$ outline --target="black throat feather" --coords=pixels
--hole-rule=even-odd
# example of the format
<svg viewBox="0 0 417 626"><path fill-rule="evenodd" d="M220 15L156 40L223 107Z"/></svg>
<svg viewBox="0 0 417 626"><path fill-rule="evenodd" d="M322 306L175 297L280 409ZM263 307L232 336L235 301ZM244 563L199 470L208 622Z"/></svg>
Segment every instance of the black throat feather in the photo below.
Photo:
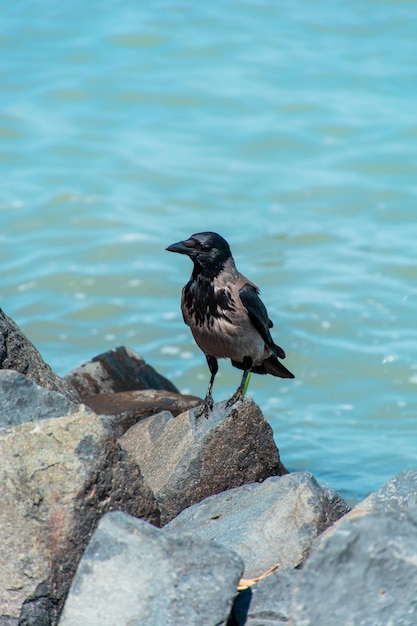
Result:
<svg viewBox="0 0 417 626"><path fill-rule="evenodd" d="M235 305L231 291L227 288L215 289L215 279L203 274L198 274L193 272L191 279L184 288L184 305L188 314L191 318L196 326L213 326L215 319L224 319L231 323L231 321L228 316L228 312L235 311Z"/></svg>

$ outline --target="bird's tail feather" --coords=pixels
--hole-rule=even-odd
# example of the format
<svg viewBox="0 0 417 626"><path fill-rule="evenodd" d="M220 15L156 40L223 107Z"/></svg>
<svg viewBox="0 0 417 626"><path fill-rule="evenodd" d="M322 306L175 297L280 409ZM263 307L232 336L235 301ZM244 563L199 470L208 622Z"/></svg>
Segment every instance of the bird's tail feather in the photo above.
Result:
<svg viewBox="0 0 417 626"><path fill-rule="evenodd" d="M284 350L279 346L277 344L273 344L273 350L277 357L284 359L286 358L286 354Z"/></svg>
<svg viewBox="0 0 417 626"><path fill-rule="evenodd" d="M279 361L275 355L272 355L263 361L261 365L253 366L252 371L259 374L269 374L273 375L277 377L286 378L294 378L294 375Z"/></svg>

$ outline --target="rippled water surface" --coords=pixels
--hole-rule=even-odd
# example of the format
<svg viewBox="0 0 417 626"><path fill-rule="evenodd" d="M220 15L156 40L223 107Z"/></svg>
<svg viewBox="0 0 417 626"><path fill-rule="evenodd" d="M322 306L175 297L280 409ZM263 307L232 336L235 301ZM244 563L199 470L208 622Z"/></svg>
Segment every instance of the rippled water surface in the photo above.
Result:
<svg viewBox="0 0 417 626"><path fill-rule="evenodd" d="M283 461L292 470L307 470L352 500L363 497L399 471L417 466L417 332L416 328L417 156L417 74L416 1L284 2L179 3L174 1L106 3L12 2L2 9L0 44L0 305L21 327L59 375L98 353L122 343L133 347L182 390L203 396L209 379L205 360L194 344L179 311L180 290L192 270L188 259L165 252L166 245L201 230L216 230L229 239L238 267L260 286L274 324L274 339L287 350L286 364L297 375L295 382L253 375L249 390L272 425ZM238 385L241 373L224 361L215 385L215 399L226 399Z"/></svg>

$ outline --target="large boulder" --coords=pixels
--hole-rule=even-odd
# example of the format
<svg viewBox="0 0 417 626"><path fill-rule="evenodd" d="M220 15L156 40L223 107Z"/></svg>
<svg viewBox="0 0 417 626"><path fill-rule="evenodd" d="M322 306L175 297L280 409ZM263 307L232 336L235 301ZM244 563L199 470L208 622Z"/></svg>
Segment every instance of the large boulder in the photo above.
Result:
<svg viewBox="0 0 417 626"><path fill-rule="evenodd" d="M195 410L188 411L174 418L169 412L164 412L137 423L120 438L120 445L130 453L140 466L144 477L158 500L161 512L161 525L167 523L187 507L211 495L248 483L260 481L270 476L287 473L280 461L279 452L274 441L272 431L259 408L252 400L247 398L227 410L224 403L215 404L207 420L204 416L196 417Z"/></svg>
<svg viewBox="0 0 417 626"><path fill-rule="evenodd" d="M168 533L180 531L190 533L204 540L213 540L230 549L234 549L243 559L245 563L244 575L248 578L257 577L277 564L284 568L295 568L301 566L307 557L314 539L337 519L338 515L324 491L309 472L297 473L271 477L259 484L249 484L212 496L197 504L183 511L163 529Z"/></svg>
<svg viewBox="0 0 417 626"><path fill-rule="evenodd" d="M1 494L0 529L2 556L0 571L0 616L17 619L23 600L28 599L22 610L22 624L33 626L54 621L61 607L79 560L98 521L105 512L115 509L120 509L158 525L159 516L152 492L144 483L138 466L116 442L114 436L98 417L89 412L81 405L77 412L64 417L25 423L0 431L0 490Z"/></svg>
<svg viewBox="0 0 417 626"><path fill-rule="evenodd" d="M178 393L178 389L167 379L161 375L131 348L121 346L98 355L87 362L74 369L65 376L65 380L76 388L83 401L95 395L147 389L165 390L171 392Z"/></svg>
<svg viewBox="0 0 417 626"><path fill-rule="evenodd" d="M417 469L410 469L402 472L396 475L358 504L353 509L344 519L352 519L370 514L391 513L398 516L407 515L408 511L417 506Z"/></svg>
<svg viewBox="0 0 417 626"><path fill-rule="evenodd" d="M394 514L369 515L363 518L345 519L330 536L320 538L318 547L306 563L300 575L295 589L292 613L292 626L349 626L354 625L373 626L388 625L415 626L417 620L417 508L399 518Z"/></svg>
<svg viewBox="0 0 417 626"><path fill-rule="evenodd" d="M237 584L243 568L240 558L234 553L210 542L205 542L190 535L178 536L169 536L158 529L122 513L109 513L102 519L83 556L66 602L59 626L79 626L83 624L90 626L128 626L134 624L143 626L170 625L197 626L215 624L219 626L226 624L236 592Z"/></svg>
<svg viewBox="0 0 417 626"><path fill-rule="evenodd" d="M417 506L417 469L410 469L399 473L358 504L335 524L327 530L324 536L327 536L337 531L338 525L347 520L351 520L369 515L385 514L389 513L399 517L406 517L409 511Z"/></svg>
<svg viewBox="0 0 417 626"><path fill-rule="evenodd" d="M107 422L113 430L114 434L119 437L138 421L167 410L175 416L185 411L201 404L202 400L198 397L176 393L171 391L150 389L137 391L129 391L114 393L104 393L86 398L85 402L95 413L107 416Z"/></svg>
<svg viewBox="0 0 417 626"><path fill-rule="evenodd" d="M73 402L80 402L80 398L77 392L70 382L57 376L43 359L38 351L11 318L9 318L0 308L0 369L16 370L39 385L52 391L61 393L68 399Z"/></svg>
<svg viewBox="0 0 417 626"><path fill-rule="evenodd" d="M57 417L79 411L79 406L60 393L48 389L40 386L22 374L14 370L0 370L0 429L31 421L35 421Z"/></svg>

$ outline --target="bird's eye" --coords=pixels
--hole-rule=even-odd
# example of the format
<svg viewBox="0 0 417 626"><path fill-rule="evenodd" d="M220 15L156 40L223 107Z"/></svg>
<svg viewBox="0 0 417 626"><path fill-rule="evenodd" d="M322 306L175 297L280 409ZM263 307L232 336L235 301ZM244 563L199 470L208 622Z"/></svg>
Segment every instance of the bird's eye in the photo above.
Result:
<svg viewBox="0 0 417 626"><path fill-rule="evenodd" d="M209 252L210 250L210 246L202 244L201 246L201 250L204 252Z"/></svg>

